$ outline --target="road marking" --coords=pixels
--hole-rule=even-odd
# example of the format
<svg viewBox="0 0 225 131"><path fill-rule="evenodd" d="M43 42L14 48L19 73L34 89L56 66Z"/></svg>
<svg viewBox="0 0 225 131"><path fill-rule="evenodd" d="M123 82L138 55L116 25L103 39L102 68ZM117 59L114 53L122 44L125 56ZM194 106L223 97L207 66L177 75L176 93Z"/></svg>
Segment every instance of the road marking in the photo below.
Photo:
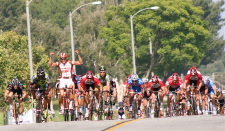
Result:
<svg viewBox="0 0 225 131"><path fill-rule="evenodd" d="M111 131L117 128L130 123L136 121L143 119L146 119L144 118L139 118L141 119L136 119L127 121L121 122L115 125L104 130L105 131Z"/></svg>

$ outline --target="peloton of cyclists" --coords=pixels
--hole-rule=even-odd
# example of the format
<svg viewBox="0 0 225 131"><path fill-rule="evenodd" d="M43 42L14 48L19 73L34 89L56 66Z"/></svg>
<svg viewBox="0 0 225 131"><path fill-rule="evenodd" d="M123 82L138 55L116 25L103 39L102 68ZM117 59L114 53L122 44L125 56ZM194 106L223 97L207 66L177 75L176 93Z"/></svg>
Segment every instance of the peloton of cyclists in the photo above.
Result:
<svg viewBox="0 0 225 131"><path fill-rule="evenodd" d="M58 67L59 71L60 71L59 88L59 100L60 110L60 114L63 114L63 106L62 102L63 98L64 88L68 88L70 90L67 92L71 101L73 100L73 94L71 93L74 88L74 84L72 80L72 73L73 65L79 65L83 64L82 57L81 59L80 53L77 49L75 52L78 57L78 61L70 61L66 58L68 58L68 54L64 53L61 53L58 55L60 59L60 62L53 63L52 58L52 56L55 54L52 52L51 51L50 56L48 64L51 67Z"/></svg>

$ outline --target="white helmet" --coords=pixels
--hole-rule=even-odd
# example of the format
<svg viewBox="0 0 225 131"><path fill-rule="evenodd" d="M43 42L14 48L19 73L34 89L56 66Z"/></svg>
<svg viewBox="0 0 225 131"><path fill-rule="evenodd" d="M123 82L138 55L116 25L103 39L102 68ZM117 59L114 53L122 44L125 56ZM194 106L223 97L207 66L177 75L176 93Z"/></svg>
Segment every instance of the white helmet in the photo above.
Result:
<svg viewBox="0 0 225 131"><path fill-rule="evenodd" d="M210 81L210 80L209 76L203 76L203 81L204 85L208 85Z"/></svg>
<svg viewBox="0 0 225 131"><path fill-rule="evenodd" d="M138 80L138 78L139 78L137 74L132 74L131 76L131 80L135 80L133 81Z"/></svg>
<svg viewBox="0 0 225 131"><path fill-rule="evenodd" d="M145 83L149 82L148 81L148 78L142 78L142 82Z"/></svg>

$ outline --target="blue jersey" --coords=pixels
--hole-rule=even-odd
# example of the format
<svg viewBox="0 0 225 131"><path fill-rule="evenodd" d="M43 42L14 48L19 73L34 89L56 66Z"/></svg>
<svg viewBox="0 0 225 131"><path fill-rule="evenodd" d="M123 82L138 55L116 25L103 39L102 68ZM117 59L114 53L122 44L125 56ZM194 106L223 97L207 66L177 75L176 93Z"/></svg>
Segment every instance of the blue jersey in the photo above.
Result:
<svg viewBox="0 0 225 131"><path fill-rule="evenodd" d="M213 87L214 83L210 80L211 81L207 84L209 85L205 85L208 87L208 92L209 94L213 94L214 92Z"/></svg>
<svg viewBox="0 0 225 131"><path fill-rule="evenodd" d="M139 77L136 83L133 83L131 79L128 79L128 83L131 87L131 90L134 90L136 92L141 92L141 88L142 90L141 86L143 83L141 79Z"/></svg>

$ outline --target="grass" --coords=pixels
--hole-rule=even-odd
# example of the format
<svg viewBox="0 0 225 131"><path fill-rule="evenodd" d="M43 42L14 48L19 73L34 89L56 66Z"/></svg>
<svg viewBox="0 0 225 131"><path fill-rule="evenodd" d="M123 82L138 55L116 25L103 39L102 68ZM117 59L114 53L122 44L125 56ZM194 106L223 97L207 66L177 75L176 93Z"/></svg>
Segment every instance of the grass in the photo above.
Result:
<svg viewBox="0 0 225 131"><path fill-rule="evenodd" d="M0 125L4 125L4 112L2 111L0 111Z"/></svg>

